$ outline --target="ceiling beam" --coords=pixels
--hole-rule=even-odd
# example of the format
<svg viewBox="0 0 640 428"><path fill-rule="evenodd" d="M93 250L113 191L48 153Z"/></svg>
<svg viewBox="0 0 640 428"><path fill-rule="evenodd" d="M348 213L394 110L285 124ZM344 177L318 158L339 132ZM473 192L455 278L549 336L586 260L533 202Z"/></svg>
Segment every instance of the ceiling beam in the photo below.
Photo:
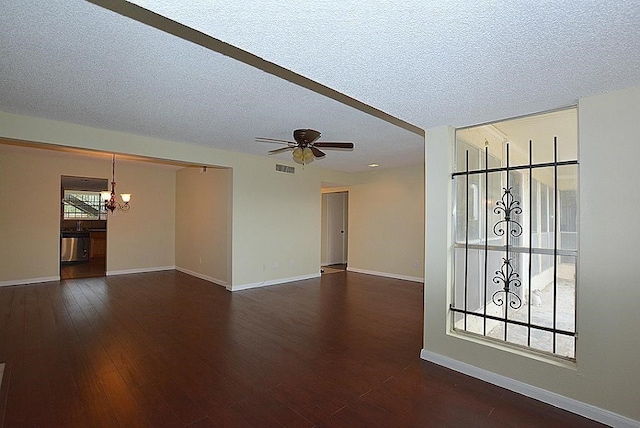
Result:
<svg viewBox="0 0 640 428"><path fill-rule="evenodd" d="M425 136L425 131L421 128L333 89L269 61L173 20L149 10L123 0L85 0L89 2L162 31L239 61L297 85L334 100L423 137Z"/></svg>

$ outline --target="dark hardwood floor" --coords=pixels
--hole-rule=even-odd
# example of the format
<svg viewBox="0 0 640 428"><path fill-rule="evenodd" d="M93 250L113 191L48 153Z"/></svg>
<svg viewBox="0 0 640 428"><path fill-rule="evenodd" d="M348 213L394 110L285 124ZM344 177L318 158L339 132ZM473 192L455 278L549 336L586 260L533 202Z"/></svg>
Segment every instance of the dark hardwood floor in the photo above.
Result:
<svg viewBox="0 0 640 428"><path fill-rule="evenodd" d="M106 272L106 257L95 258L85 262L66 263L62 263L60 267L60 276L62 280L81 278L98 277L105 276Z"/></svg>
<svg viewBox="0 0 640 428"><path fill-rule="evenodd" d="M600 426L594 422L419 359L422 333L422 295L421 284L348 272L335 273L316 279L232 293L223 288L176 271L82 279L0 288L0 362L7 362L0 392L0 416L4 427L208 427L219 426L242 427L426 427L581 427Z"/></svg>

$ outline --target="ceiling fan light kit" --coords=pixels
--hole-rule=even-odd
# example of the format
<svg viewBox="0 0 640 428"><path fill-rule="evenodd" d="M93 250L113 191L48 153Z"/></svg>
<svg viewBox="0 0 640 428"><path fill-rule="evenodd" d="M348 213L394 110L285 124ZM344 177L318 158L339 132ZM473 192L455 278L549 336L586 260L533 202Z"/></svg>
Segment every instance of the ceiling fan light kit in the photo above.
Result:
<svg viewBox="0 0 640 428"><path fill-rule="evenodd" d="M293 158L295 162L305 164L303 163L308 163L313 159L314 155L312 151L309 147L302 148L297 146L292 153Z"/></svg>
<svg viewBox="0 0 640 428"><path fill-rule="evenodd" d="M326 154L319 149L319 147L327 149L343 149L352 150L355 145L351 142L315 142L320 138L321 132L311 129L297 129L293 131L293 137L295 141L291 141L261 137L256 137L256 142L262 142L286 144L288 146L269 151L268 154L277 154L288 150L292 150L292 155L295 162L303 164L308 164L316 158L323 158Z"/></svg>

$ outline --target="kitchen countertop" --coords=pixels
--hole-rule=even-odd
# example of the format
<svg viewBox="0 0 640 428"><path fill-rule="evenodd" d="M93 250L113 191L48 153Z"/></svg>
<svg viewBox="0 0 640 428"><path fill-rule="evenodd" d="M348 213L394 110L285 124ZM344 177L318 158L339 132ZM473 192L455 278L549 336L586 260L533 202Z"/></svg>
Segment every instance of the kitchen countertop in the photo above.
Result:
<svg viewBox="0 0 640 428"><path fill-rule="evenodd" d="M88 237L91 233L87 230L62 230L61 232L61 236L64 237Z"/></svg>

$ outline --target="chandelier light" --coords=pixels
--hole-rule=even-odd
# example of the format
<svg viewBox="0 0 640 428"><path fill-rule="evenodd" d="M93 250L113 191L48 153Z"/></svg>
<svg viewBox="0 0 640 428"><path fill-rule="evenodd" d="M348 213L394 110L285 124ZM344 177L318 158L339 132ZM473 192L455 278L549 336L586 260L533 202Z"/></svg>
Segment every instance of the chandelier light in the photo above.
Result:
<svg viewBox="0 0 640 428"><path fill-rule="evenodd" d="M105 191L101 192L101 196L104 201L104 207L112 213L114 212L116 208L120 210L125 212L130 209L129 201L130 203L131 194L124 193L120 195L123 203L122 204L116 200L115 193L116 184L115 177L115 153L112 159L112 171L111 192Z"/></svg>

